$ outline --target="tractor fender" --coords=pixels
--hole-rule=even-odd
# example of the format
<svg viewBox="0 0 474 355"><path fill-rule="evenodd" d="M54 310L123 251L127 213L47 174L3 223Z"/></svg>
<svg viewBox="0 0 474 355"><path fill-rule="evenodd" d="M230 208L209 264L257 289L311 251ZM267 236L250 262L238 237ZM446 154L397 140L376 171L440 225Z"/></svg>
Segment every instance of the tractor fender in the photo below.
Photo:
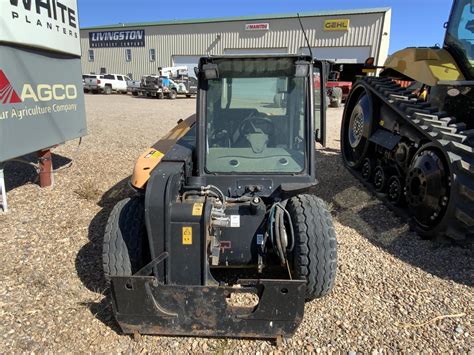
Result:
<svg viewBox="0 0 474 355"><path fill-rule="evenodd" d="M192 115L185 120L180 120L177 125L151 147L147 149L144 153L142 153L136 162L130 183L133 188L138 189L143 189L148 181L153 170L160 162L167 152L173 147L175 143L187 133L195 123L196 119L196 115Z"/></svg>

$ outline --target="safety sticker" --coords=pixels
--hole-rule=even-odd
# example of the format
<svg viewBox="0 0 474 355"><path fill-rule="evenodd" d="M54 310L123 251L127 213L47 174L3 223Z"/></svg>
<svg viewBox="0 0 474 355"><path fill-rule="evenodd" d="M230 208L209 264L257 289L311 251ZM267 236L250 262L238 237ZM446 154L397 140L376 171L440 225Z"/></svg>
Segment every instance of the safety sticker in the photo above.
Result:
<svg viewBox="0 0 474 355"><path fill-rule="evenodd" d="M161 152L156 150L153 150L149 152L145 157L145 159L152 158L157 158L157 159L162 157L165 155Z"/></svg>
<svg viewBox="0 0 474 355"><path fill-rule="evenodd" d="M192 216L201 216L203 211L203 203L194 203L193 206L192 212Z"/></svg>
<svg viewBox="0 0 474 355"><path fill-rule="evenodd" d="M182 244L185 245L192 245L192 227L182 227Z"/></svg>
<svg viewBox="0 0 474 355"><path fill-rule="evenodd" d="M231 215L230 218L230 227L233 228L239 228L240 226L240 215Z"/></svg>

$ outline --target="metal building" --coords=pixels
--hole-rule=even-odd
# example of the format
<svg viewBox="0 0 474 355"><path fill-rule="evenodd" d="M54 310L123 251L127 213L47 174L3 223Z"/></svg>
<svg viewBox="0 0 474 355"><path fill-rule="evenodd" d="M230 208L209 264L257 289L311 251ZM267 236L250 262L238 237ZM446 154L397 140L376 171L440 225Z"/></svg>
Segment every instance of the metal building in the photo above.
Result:
<svg viewBox="0 0 474 355"><path fill-rule="evenodd" d="M112 73L131 74L133 78L138 79L143 75L157 73L160 67L176 65L186 65L191 69L196 66L199 57L208 55L241 54L309 53L296 14L278 15L168 21L157 22L121 24L84 28L80 31L82 54L82 65L83 73ZM391 14L391 8L373 8L350 10L304 13L300 15L308 37L314 56L320 59L330 59L344 64L343 77L352 77L360 72L363 62L370 56L375 57L376 65L382 65L388 54Z"/></svg>

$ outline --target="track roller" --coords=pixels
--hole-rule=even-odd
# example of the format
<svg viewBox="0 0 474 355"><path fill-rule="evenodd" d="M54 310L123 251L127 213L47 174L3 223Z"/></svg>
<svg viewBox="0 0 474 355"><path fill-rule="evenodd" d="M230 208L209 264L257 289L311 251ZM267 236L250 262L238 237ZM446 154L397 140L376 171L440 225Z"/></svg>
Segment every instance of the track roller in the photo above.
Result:
<svg viewBox="0 0 474 355"><path fill-rule="evenodd" d="M374 173L374 182L375 190L378 192L382 192L386 189L388 180L388 177L385 169L380 165L379 165L375 168Z"/></svg>
<svg viewBox="0 0 474 355"><path fill-rule="evenodd" d="M373 160L369 158L365 158L362 165L361 171L362 177L365 181L369 181L372 179L374 172L374 166L375 164Z"/></svg>
<svg viewBox="0 0 474 355"><path fill-rule="evenodd" d="M394 175L389 178L387 185L388 190L387 195L390 202L396 205L398 205L402 203L404 196L404 188L399 176Z"/></svg>
<svg viewBox="0 0 474 355"><path fill-rule="evenodd" d="M428 148L420 150L411 161L406 180L406 198L410 208L412 211L416 222L424 229L431 229L442 217L448 200L449 192L449 178L442 158L436 150Z"/></svg>

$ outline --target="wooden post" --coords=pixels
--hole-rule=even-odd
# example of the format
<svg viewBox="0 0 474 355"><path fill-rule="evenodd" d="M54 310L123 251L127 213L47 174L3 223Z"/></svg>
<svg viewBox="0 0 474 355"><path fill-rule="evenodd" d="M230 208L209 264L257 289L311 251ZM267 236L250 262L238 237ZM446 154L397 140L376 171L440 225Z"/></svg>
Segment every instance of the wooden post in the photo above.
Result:
<svg viewBox="0 0 474 355"><path fill-rule="evenodd" d="M39 175L39 183L41 188L52 186L54 182L53 169L51 152L50 148L45 150L38 151Z"/></svg>
<svg viewBox="0 0 474 355"><path fill-rule="evenodd" d="M1 205L3 212L7 212L8 210L7 198L7 194L5 186L4 176L3 163L0 163L0 185L1 203L2 201Z"/></svg>

